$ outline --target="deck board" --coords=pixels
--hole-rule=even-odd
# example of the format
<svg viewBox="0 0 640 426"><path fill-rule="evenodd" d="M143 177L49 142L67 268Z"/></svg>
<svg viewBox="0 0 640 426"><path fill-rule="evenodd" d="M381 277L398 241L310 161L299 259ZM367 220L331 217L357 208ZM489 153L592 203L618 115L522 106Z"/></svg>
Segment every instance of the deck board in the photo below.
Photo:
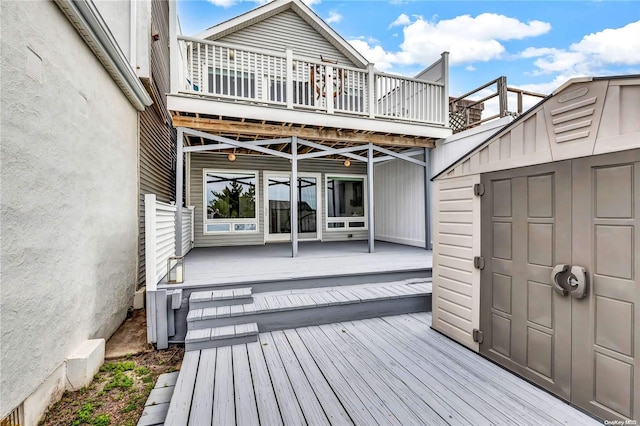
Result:
<svg viewBox="0 0 640 426"><path fill-rule="evenodd" d="M256 424L267 425L292 424L331 424L340 425L411 424L494 425L519 424L600 424L597 421L431 329L431 316L428 312L300 328L260 334L258 342L211 350L193 351L186 354L167 417L167 425L202 424L199 412L212 408L213 424ZM210 371L212 362L216 367L214 372Z"/></svg>
<svg viewBox="0 0 640 426"><path fill-rule="evenodd" d="M232 349L235 398L235 406L239 408L236 410L237 424L241 426L251 426L259 424L259 420L254 389L252 385L252 379L246 345L234 345Z"/></svg>

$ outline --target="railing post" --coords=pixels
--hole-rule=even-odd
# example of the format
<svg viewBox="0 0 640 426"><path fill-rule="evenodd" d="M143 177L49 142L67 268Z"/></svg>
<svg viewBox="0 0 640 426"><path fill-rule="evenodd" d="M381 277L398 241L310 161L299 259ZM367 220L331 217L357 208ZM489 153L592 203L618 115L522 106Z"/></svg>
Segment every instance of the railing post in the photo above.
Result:
<svg viewBox="0 0 640 426"><path fill-rule="evenodd" d="M449 108L449 52L444 51L441 55L442 75L444 87L443 94L444 113L443 122L443 126L449 127L449 117L450 113Z"/></svg>
<svg viewBox="0 0 640 426"><path fill-rule="evenodd" d="M369 117L374 119L375 115L375 71L373 62L367 65L368 75L368 99Z"/></svg>
<svg viewBox="0 0 640 426"><path fill-rule="evenodd" d="M157 263L156 250L156 198L155 194L145 194L144 198L145 206L145 263L146 297L147 333L147 339L148 343L154 343L156 340L156 325L155 294L157 287L157 274L156 267Z"/></svg>
<svg viewBox="0 0 640 426"><path fill-rule="evenodd" d="M291 139L291 153L292 157L290 187L290 223L292 247L292 257L297 257L298 253L298 202L299 204L298 195L298 166L297 149L298 151L297 137L293 136Z"/></svg>
<svg viewBox="0 0 640 426"><path fill-rule="evenodd" d="M169 10L169 28L170 72L170 93L177 93L180 82L179 81L179 67L180 65L178 61L179 56L178 52L177 25L177 1L173 0L168 2Z"/></svg>
<svg viewBox="0 0 640 426"><path fill-rule="evenodd" d="M507 87L506 77L502 76L497 79L497 87L499 102L499 113L500 117L505 117L508 111Z"/></svg>
<svg viewBox="0 0 640 426"><path fill-rule="evenodd" d="M294 88L293 81L293 50L290 48L286 48L286 81L285 92L287 107L289 109L293 109L293 98L294 100L293 92Z"/></svg>
<svg viewBox="0 0 640 426"><path fill-rule="evenodd" d="M334 114L334 93L333 89L334 85L334 67L330 66L325 66L325 99L327 111L328 114Z"/></svg>

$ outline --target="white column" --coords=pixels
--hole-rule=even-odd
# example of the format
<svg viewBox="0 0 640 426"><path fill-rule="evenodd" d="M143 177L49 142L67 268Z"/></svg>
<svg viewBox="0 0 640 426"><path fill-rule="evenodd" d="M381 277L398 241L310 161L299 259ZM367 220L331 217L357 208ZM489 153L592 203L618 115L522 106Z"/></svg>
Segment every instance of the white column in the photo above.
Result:
<svg viewBox="0 0 640 426"><path fill-rule="evenodd" d="M374 64L370 62L367 66L368 72L368 106L369 110L368 110L370 118L375 118L375 81Z"/></svg>
<svg viewBox="0 0 640 426"><path fill-rule="evenodd" d="M298 191L297 187L298 183L297 144L297 137L293 136L291 139L291 146L292 162L290 186L290 217L291 231L292 253L292 257L297 257L298 251Z"/></svg>
<svg viewBox="0 0 640 426"><path fill-rule="evenodd" d="M183 183L183 132L182 128L177 128L177 145L176 168L176 197L175 201L176 211L176 221L175 250L177 257L182 255L182 213Z"/></svg>
<svg viewBox="0 0 640 426"><path fill-rule="evenodd" d="M177 15L177 9L176 0L169 0L168 4L169 6L169 29L170 67L170 93L177 93L181 82L179 82L179 67L180 65L178 61L179 57L178 49L179 47L177 37L178 36L177 25L178 20Z"/></svg>
<svg viewBox="0 0 640 426"><path fill-rule="evenodd" d="M424 178L425 190L424 194L425 198L425 250L432 250L431 241L431 203L430 196L431 198L430 183L431 176L430 167L430 148L424 147L424 159L425 163L424 170Z"/></svg>
<svg viewBox="0 0 640 426"><path fill-rule="evenodd" d="M367 173L367 195L368 229L368 244L370 253L374 253L374 202L373 173L374 169L373 154L373 145L369 143L368 150Z"/></svg>

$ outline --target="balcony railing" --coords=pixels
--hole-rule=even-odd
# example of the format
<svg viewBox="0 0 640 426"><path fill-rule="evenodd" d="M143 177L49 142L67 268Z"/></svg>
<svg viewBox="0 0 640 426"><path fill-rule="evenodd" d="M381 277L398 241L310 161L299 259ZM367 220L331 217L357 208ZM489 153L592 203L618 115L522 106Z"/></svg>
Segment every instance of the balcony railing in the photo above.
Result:
<svg viewBox="0 0 640 426"><path fill-rule="evenodd" d="M262 50L179 36L180 56L179 92L211 96L217 98L280 106L284 108L315 111L331 114L351 115L446 126L448 111L447 88L445 83L429 81L376 72L371 64L366 70L295 56L290 48L282 52ZM446 61L441 58L443 76L446 72Z"/></svg>

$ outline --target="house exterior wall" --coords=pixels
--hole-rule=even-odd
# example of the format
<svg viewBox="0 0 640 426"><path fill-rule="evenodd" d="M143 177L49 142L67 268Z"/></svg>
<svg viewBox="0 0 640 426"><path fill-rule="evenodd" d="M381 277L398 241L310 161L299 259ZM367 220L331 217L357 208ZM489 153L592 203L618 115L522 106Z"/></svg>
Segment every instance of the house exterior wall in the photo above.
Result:
<svg viewBox="0 0 640 426"><path fill-rule="evenodd" d="M265 216L264 195L264 171L291 171L291 165L288 160L271 156L251 155L237 155L236 160L232 162L228 161L226 154L205 153L191 153L189 161L189 197L187 201L188 205L195 206L195 247L225 246L234 245L254 245L265 244ZM259 171L259 178L257 195L258 203L258 233L234 234L230 233L213 235L203 233L203 169L240 170ZM353 161L348 169L340 160L300 160L298 169L298 173L321 173L320 210L322 214L322 241L359 240L366 240L368 235L367 230L329 231L326 228L325 177L327 173L366 175L366 164Z"/></svg>
<svg viewBox="0 0 640 426"><path fill-rule="evenodd" d="M230 43L259 48L283 51L288 47L293 49L294 56L303 56L320 62L320 55L326 59L338 60L338 65L345 66L355 66L345 55L338 50L297 14L291 10L287 10L216 40L221 42Z"/></svg>
<svg viewBox="0 0 640 426"><path fill-rule="evenodd" d="M2 124L1 166L2 197L1 208L2 258L1 329L0 419L5 416L33 393L57 371L64 367L65 358L87 339L109 337L124 319L135 289L137 241L137 112L55 3L47 2L1 2L1 70ZM38 392L34 410L44 410L50 401ZM57 383L46 396L56 398L64 389L64 380Z"/></svg>
<svg viewBox="0 0 640 426"><path fill-rule="evenodd" d="M170 117L166 108L166 94L169 90L169 32L168 28L169 12L168 2L164 0L152 0L151 5L151 21L159 36L158 40L150 43L151 78L145 82L146 89L154 99L155 104L140 114L139 177L139 248L138 287L145 284L145 210L144 195L150 193L155 194L158 201L168 203L175 199L175 181L176 131L172 127Z"/></svg>
<svg viewBox="0 0 640 426"><path fill-rule="evenodd" d="M425 178L424 167L398 159L376 164L374 168L374 208L375 238L379 240L425 248L425 191L424 184Z"/></svg>

